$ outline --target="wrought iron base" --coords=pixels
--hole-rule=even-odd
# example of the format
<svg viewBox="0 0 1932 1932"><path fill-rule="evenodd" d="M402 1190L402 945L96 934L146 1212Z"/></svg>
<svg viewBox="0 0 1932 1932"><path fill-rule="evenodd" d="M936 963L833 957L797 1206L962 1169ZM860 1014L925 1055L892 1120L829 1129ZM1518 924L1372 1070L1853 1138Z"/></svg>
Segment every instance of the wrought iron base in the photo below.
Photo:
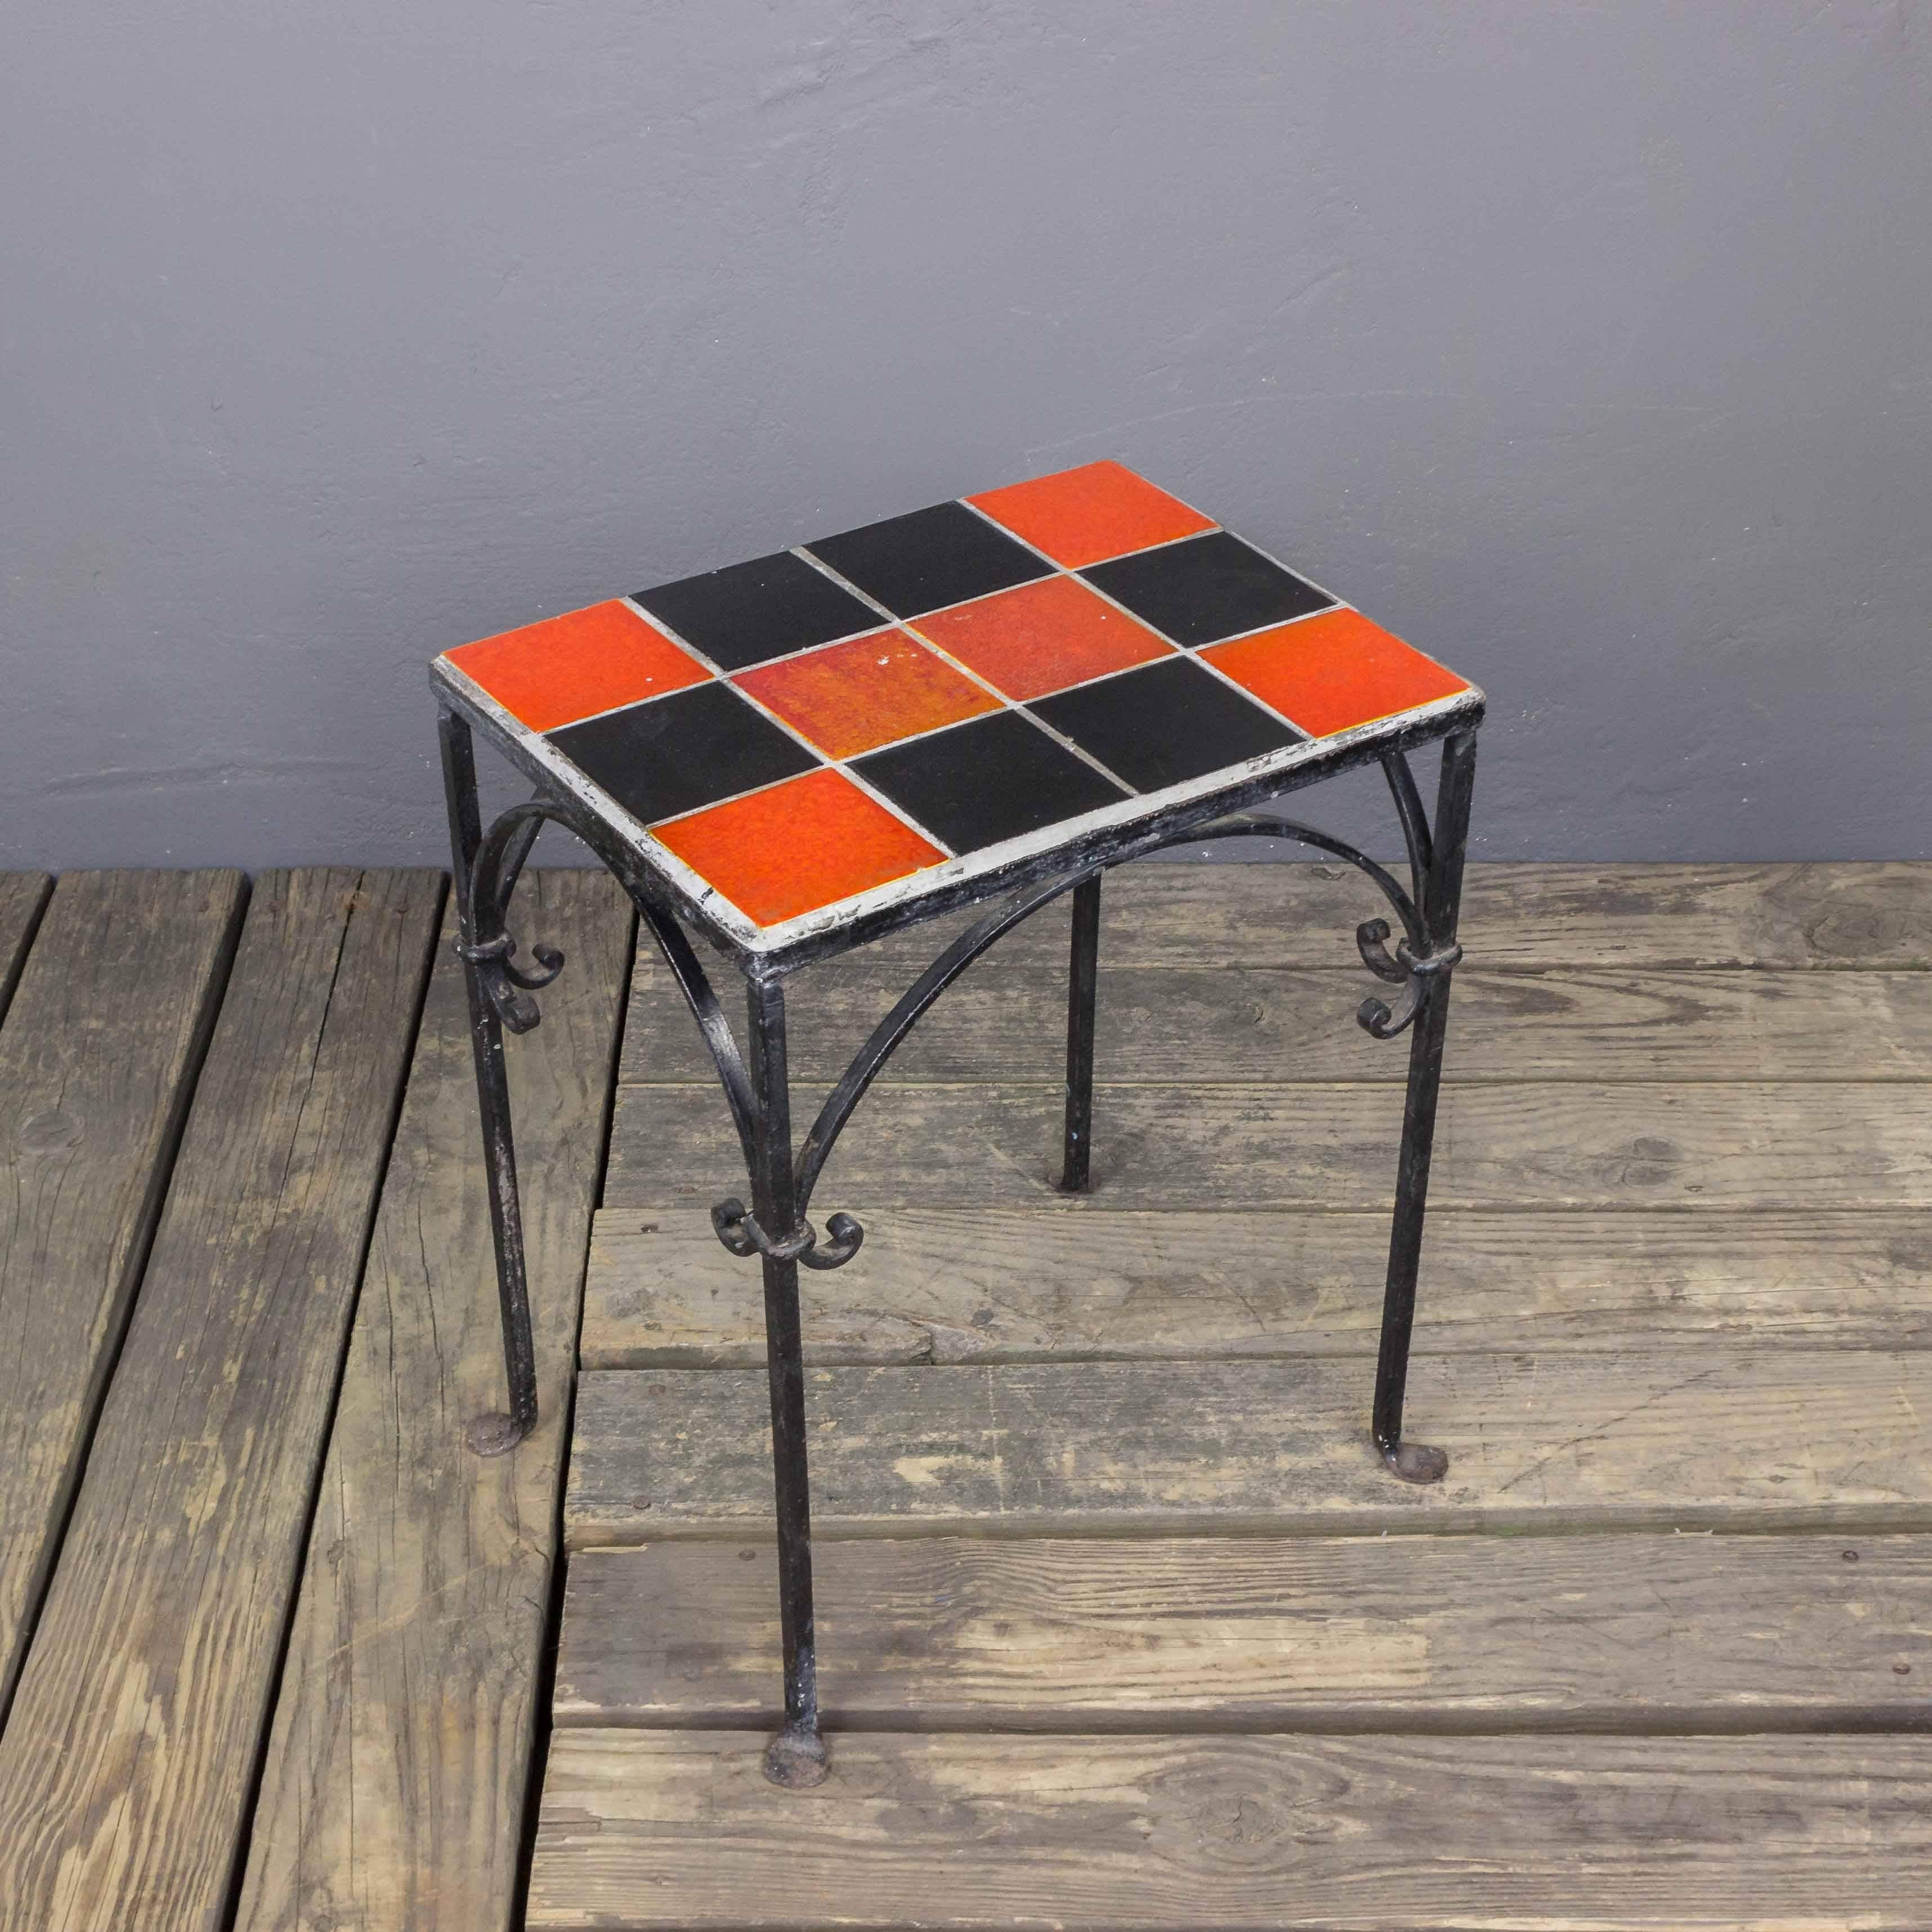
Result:
<svg viewBox="0 0 1932 1932"><path fill-rule="evenodd" d="M1449 1465L1444 1450L1402 1438L1402 1420L1452 973L1462 956L1456 934L1474 771L1475 730L1459 728L1446 735L1432 829L1403 751L1379 752L1408 855L1409 887L1353 847L1300 824L1253 814L1144 836L1129 850L1065 860L1066 870L1024 887L949 945L879 1022L793 1150L782 975L747 968L748 1054L742 1055L691 941L646 874L577 801L544 795L502 814L484 833L480 820L470 726L445 711L441 730L458 917L457 950L465 964L503 1328L509 1412L472 1421L466 1439L478 1455L502 1454L526 1436L538 1414L534 1361L502 1031L526 1032L540 1019L535 995L562 970L562 954L535 946L536 971L519 968L505 918L516 881L544 820L562 822L581 836L625 886L687 1000L715 1062L744 1155L752 1203L727 1198L711 1210L717 1238L733 1255L758 1258L764 1276L786 1718L764 1761L766 1777L793 1790L818 1784L827 1773L817 1694L798 1269L842 1267L860 1250L864 1231L849 1214L831 1214L822 1238L806 1215L824 1163L856 1105L914 1023L976 958L1049 902L1073 892L1062 1189L1078 1192L1089 1186L1101 874L1112 866L1172 844L1239 836L1288 839L1334 856L1362 872L1382 891L1402 931L1392 953L1389 921L1378 917L1358 927L1357 946L1366 968L1397 992L1363 1000L1357 1019L1376 1039L1410 1035L1410 1056L1370 1432L1378 1456L1395 1477L1416 1484L1441 1481Z"/></svg>

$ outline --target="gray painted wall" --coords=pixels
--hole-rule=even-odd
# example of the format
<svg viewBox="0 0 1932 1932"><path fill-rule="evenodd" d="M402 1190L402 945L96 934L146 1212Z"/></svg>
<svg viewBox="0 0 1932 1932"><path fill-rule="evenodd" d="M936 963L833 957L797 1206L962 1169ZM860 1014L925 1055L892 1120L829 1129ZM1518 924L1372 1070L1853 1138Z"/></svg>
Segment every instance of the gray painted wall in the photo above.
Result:
<svg viewBox="0 0 1932 1932"><path fill-rule="evenodd" d="M1282 0L1282 4L705 0L686 4L97 1L10 11L0 48L5 722L0 812L8 860L52 865L441 858L425 658L470 636L963 490L1113 454L1198 500L1484 682L1492 699L1478 818L1490 856L1926 856L1932 400L1932 28L1904 1Z"/></svg>

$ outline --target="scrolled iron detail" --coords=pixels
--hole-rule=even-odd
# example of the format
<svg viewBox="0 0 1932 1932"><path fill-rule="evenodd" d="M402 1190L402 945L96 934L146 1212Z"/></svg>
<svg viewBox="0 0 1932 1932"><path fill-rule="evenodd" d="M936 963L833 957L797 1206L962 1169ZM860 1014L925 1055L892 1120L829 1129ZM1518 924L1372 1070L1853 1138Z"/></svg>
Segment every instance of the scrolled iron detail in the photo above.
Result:
<svg viewBox="0 0 1932 1932"><path fill-rule="evenodd" d="M512 807L499 817L479 843L470 872L468 926L475 936L466 943L460 934L454 946L458 957L475 970L484 995L508 1030L520 1036L539 1025L542 1012L532 994L554 982L565 968L565 955L555 946L538 943L532 946L534 969L516 964L517 942L506 928L508 905L538 833L546 818L570 824L572 816L541 799Z"/></svg>
<svg viewBox="0 0 1932 1932"><path fill-rule="evenodd" d="M856 1254L864 1240L864 1229L850 1215L835 1212L826 1221L827 1246L820 1249L818 1233L809 1220L802 1220L791 1234L779 1240L770 1237L741 1200L732 1196L714 1205L710 1212L714 1231L727 1251L742 1258L758 1254L778 1261L794 1261L808 1268L826 1271L843 1265Z"/></svg>
<svg viewBox="0 0 1932 1932"><path fill-rule="evenodd" d="M1380 979L1402 988L1394 1006L1374 994L1364 999L1357 1012L1358 1022L1373 1037L1384 1040L1397 1036L1412 1023L1418 1011L1428 980L1450 973L1462 958L1462 948L1455 942L1436 951L1418 952L1406 937L1399 941L1392 956L1386 946L1391 930L1388 921L1378 918L1363 922L1357 929L1358 948L1364 964Z"/></svg>
<svg viewBox="0 0 1932 1932"><path fill-rule="evenodd" d="M540 1022L541 1012L531 994L555 982L566 962L561 950L540 943L532 948L539 970L526 970L514 963L516 942L506 932L475 944L465 946L459 939L453 947L460 958L477 968L484 993L508 1030L519 1035L532 1030Z"/></svg>

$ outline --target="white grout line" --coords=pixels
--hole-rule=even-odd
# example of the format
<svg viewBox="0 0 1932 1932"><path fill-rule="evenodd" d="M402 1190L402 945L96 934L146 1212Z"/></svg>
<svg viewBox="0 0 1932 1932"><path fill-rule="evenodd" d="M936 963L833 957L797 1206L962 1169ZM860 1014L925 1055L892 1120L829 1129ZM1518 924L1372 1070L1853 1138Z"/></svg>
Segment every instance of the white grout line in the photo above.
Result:
<svg viewBox="0 0 1932 1932"><path fill-rule="evenodd" d="M1168 548L1175 544L1216 533L1222 527L1192 506L1183 503L1182 507L1204 518L1207 527L1153 544L1136 546L1099 558L1084 565L1070 566L1060 563L970 500L963 497L956 500L1002 534L1019 544L1058 571L1071 573L1094 568L1128 555L1135 555ZM1172 494L1163 490L1162 494ZM1182 500L1174 498L1179 503ZM1159 489L1158 485L1150 486Z"/></svg>
<svg viewBox="0 0 1932 1932"><path fill-rule="evenodd" d="M1469 684L1462 692L1322 738L1310 739L1159 792L1131 797L1029 834L928 867L770 926L754 922L712 882L694 871L544 738L515 718L458 668L440 658L432 664L432 676L551 776L566 794L577 797L676 886L697 910L752 954L773 953L900 902L939 892L1077 841L1088 832L1119 827L1128 832L1141 818L1234 787L1252 776L1285 776L1314 756L1382 736L1393 736L1401 727L1449 717L1485 701L1480 688Z"/></svg>
<svg viewBox="0 0 1932 1932"><path fill-rule="evenodd" d="M956 856L946 843L851 768L848 760L833 757L809 740L776 712L721 673L719 682L728 689L769 720L824 767L836 770L889 813L949 857ZM655 822L654 825L668 825L677 820L712 808L708 804ZM740 797L751 795L746 793L734 795Z"/></svg>
<svg viewBox="0 0 1932 1932"><path fill-rule="evenodd" d="M747 672L890 630L907 634L994 699L1003 710L1015 711L1126 793L1120 800L1001 843L959 855L851 768L850 760L831 758L734 680L734 677L669 625L628 596L618 598L805 749L822 766L834 769L910 829L948 855L946 860L772 926L758 926L714 884L690 868L538 731L518 720L444 655L433 665L454 691L494 718L505 734L524 744L531 756L635 844L648 839L652 860L674 878L694 904L752 951L771 951L858 918L878 906L1003 867L1078 839L1085 831L1131 825L1136 819L1228 787L1279 764L1285 774L1315 747L1334 748L1388 729L1400 720L1424 720L1484 701L1480 688L1465 680L1464 691L1331 734L1313 734L1202 657L1207 650L1354 607L1252 542L1219 525L1118 555L1141 555L1214 534L1227 534L1268 562L1331 600L1323 609L1256 626L1196 647L1180 644L1079 574L1115 558L1073 568L1061 566L975 505L957 498L968 510L1046 564L1052 574L1070 577L1184 658L1193 658L1230 688L1300 735L1299 742L1152 793L1139 793L1077 744L925 635L911 629L921 620L1027 587L1014 584L902 620L800 544L789 551L879 614L882 624L807 646L741 668ZM808 774L797 772L653 823L661 826L747 797ZM972 718L892 740L854 756L862 758L979 722ZM1042 694L1051 698L1167 662L1160 656ZM559 731L678 694L676 692L657 694L557 727ZM1049 580L1044 576L1026 580L1028 584ZM1430 658L1451 676L1461 675Z"/></svg>
<svg viewBox="0 0 1932 1932"><path fill-rule="evenodd" d="M930 617L948 614L974 604L985 602L1051 580L1046 578L1030 579L1023 584L1006 586L1000 590L984 593L904 620L894 616L886 608L800 546L788 554L796 556L826 578L878 613L884 621L880 625L808 645L740 667L736 671L728 671L667 622L642 606L634 596L628 595L611 601L621 602L658 633L686 652L702 668L710 670L715 677L732 683L736 688L742 689L736 682L739 678L750 673L764 670L769 666L789 662L818 652L882 635L888 629L910 637L988 694L1004 707L1022 709L1043 729L1052 732L1052 728L1040 719L1028 708L1047 697L1058 695L1063 691L1079 688L1087 683L1098 682L1106 677L1122 674L1121 671L1107 671L1069 685L1056 686L1053 691L1028 699L1017 698L1005 692L963 661L954 656L935 640L914 628ZM1351 610L1354 608L1298 572L1288 573L1332 599L1329 605L1292 617L1275 620L1257 626L1211 640L1209 644L1190 646L1170 636L1097 585L1089 584L1078 572L1070 567L1052 566L1053 574L1078 582L1082 586L1175 652L1192 656L1219 645L1232 643L1306 621L1312 617L1328 615L1336 610ZM554 728L564 730L579 724L587 723L642 704L657 702L664 698L676 694L676 691L650 694L598 712L589 713ZM1234 535L1222 530L1198 532L1159 544L1146 546L1142 550L1120 554L1123 555L1138 555L1192 540L1193 537L1220 533ZM1056 732L1051 734L1102 772L1107 770ZM907 737L886 741L888 745L909 741L912 739L932 735L932 730L946 729L950 726L939 726L924 732L908 734ZM1288 567L1253 545L1246 545L1280 568L1288 571ZM1143 661L1142 664L1123 668L1126 669L1142 668L1162 660L1157 658ZM824 758L830 756L812 745L814 753ZM1004 532L1004 528L987 517L989 524ZM679 691L696 688L691 685L676 687ZM1115 774L1106 773L1116 782L1120 782ZM1246 544L1246 539L1237 538L1236 541ZM884 749L885 744L870 749ZM858 753L853 756L865 756L867 753ZM986 512L975 512L985 518ZM1094 566L1082 566L1082 570Z"/></svg>
<svg viewBox="0 0 1932 1932"><path fill-rule="evenodd" d="M1213 525L1216 520L1201 507L1183 499L1162 484L1156 484L1117 458L1094 458L1086 463L1072 465L1064 470L1046 472L1039 476L1019 479L1012 484L994 486L992 490L974 493L981 495L997 494L1001 490L1052 480L1109 461L1128 474ZM1208 534L1205 530L1195 534ZM981 510L982 516L989 514ZM969 506L977 509L978 505Z"/></svg>
<svg viewBox="0 0 1932 1932"><path fill-rule="evenodd" d="M1241 684L1197 652L1190 654L1202 668L1262 710L1264 713L1280 721L1305 739L1312 740L1318 735L1300 725L1295 720Z"/></svg>
<svg viewBox="0 0 1932 1932"><path fill-rule="evenodd" d="M1138 794L994 846L985 847L943 866L906 877L831 908L815 910L782 927L760 929L760 949L777 950L854 920L877 910L1077 842L1085 835L1118 828L1129 832L1136 823L1158 812L1234 788L1255 776L1286 776L1309 760L1366 739L1394 736L1400 726L1446 717L1482 701L1482 693L1472 685L1463 692L1322 739L1300 737L1294 743L1154 793Z"/></svg>
<svg viewBox="0 0 1932 1932"><path fill-rule="evenodd" d="M918 641L998 701L1002 709L1019 711L1030 722L1116 786L1132 796L1135 789L1083 748L1034 715L966 663L952 656L933 639L922 632L913 632ZM885 608L824 562L802 549L796 553L834 581L882 610ZM1016 585L940 608L948 611L1024 588L1027 585ZM910 632L913 625L940 613L936 610L921 613L917 620L892 619L894 623ZM881 752L906 740L894 739L872 749ZM1047 581L1046 578L1028 580L1029 584ZM1052 566L1054 575L1067 574ZM938 728L941 729L958 728L956 725ZM917 734L930 737L934 733Z"/></svg>
<svg viewBox="0 0 1932 1932"><path fill-rule="evenodd" d="M696 664L712 673L711 683L722 686L769 720L813 758L816 765L836 768L873 800L929 843L950 856L956 856L946 844L850 768L846 760L834 758L807 738L776 712L734 682L718 663L663 620L642 610L632 598L620 598L674 644L689 654ZM627 812L626 816L649 830L755 794L807 775L809 772L795 772L651 821L640 821ZM708 688L704 683L680 686L677 691L654 694L643 699L554 728L559 731L573 730L579 724L617 715L619 712L639 710L686 692ZM878 634L875 629L848 634L845 638L827 640L826 646L812 646L787 656L794 657L831 644Z"/></svg>
<svg viewBox="0 0 1932 1932"><path fill-rule="evenodd" d="M524 724L446 656L432 662L432 682L445 685L451 695L508 742L518 746L532 763L547 772L566 795L573 797L638 853L644 862L664 874L705 916L742 945L756 950L772 928L760 928L708 880L650 835L647 828L584 772L549 742L545 735Z"/></svg>

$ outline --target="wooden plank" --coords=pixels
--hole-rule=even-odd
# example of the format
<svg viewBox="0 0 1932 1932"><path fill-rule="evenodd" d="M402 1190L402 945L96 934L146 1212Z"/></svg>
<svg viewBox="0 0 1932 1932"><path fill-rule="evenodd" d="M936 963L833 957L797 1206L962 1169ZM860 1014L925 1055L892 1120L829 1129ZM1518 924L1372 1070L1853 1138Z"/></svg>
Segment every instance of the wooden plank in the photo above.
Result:
<svg viewBox="0 0 1932 1932"><path fill-rule="evenodd" d="M542 1404L538 1430L510 1456L479 1460L463 1445L465 1424L502 1401L500 1335L464 997L458 962L440 946L358 1308L257 1807L237 1925L244 1932L325 1926L336 1932L506 1927L511 1923L536 1721L536 1662L544 1645L578 1299L630 940L629 902L602 872L526 874L517 901L528 929L565 951L566 975L542 996L539 1029L508 1042Z"/></svg>
<svg viewBox="0 0 1932 1932"><path fill-rule="evenodd" d="M1450 1452L1448 1476L1426 1488L1394 1479L1372 1454L1366 1430L1372 1376L1354 1360L1008 1364L808 1370L814 1532L820 1537L898 1534L1348 1534L1389 1531L1828 1528L1899 1533L1932 1529L1932 1355L1750 1351L1706 1347L1683 1354L1448 1355L1419 1364L1408 1391L1409 1432ZM687 1535L740 1536L771 1521L765 1378L757 1371L593 1371L582 1377L566 1510L567 1540L574 1549Z"/></svg>
<svg viewBox="0 0 1932 1932"><path fill-rule="evenodd" d="M1923 1079L1932 1076L1932 974L1583 969L1537 974L1470 968L1456 974L1446 1080ZM1102 1077L1125 1082L1405 1081L1407 1052L1363 1031L1355 1011L1378 986L1364 971L1110 967L1102 962L1096 1029ZM914 1030L880 1076L891 1082L1039 1082L1064 1063L1064 973L994 954L970 970ZM801 974L788 1002L788 1041L794 1078L829 1084L904 988L905 978L861 952ZM640 954L620 1079L628 1084L716 1081L688 1008L656 954Z"/></svg>
<svg viewBox="0 0 1932 1932"><path fill-rule="evenodd" d="M933 1208L1052 1203L1074 1213L1114 1208L1372 1208L1390 1201L1403 1096L1397 1087L1315 1084L1275 1090L1223 1086L1100 1087L1096 1094L1091 1196L1071 1198L1055 1192L1064 1111L1061 1088L1046 1086L880 1087L866 1096L828 1163L814 1202L819 1215L853 1202ZM1437 1207L1773 1210L1811 1200L1838 1209L1932 1208L1932 1085L1760 1082L1725 1084L1505 1084L1446 1088L1439 1119L1431 1202ZM609 1207L704 1206L746 1189L741 1156L718 1092L694 1086L620 1089L604 1198ZM800 1092L794 1115L808 1121L818 1096Z"/></svg>
<svg viewBox="0 0 1932 1932"><path fill-rule="evenodd" d="M1389 1234L1386 1210L1336 1214L1133 1210L1072 1216L1050 1208L872 1208L840 1197L868 1229L865 1246L844 1268L802 1276L806 1361L816 1365L1374 1353ZM1932 1222L1923 1212L1568 1213L1528 1210L1501 1214L1440 1210L1429 1220L1416 1348L1419 1352L1666 1347L1712 1339L1841 1348L1932 1347ZM763 1313L756 1268L723 1250L704 1211L606 1209L596 1217L579 1354L585 1367L749 1367L764 1362Z"/></svg>
<svg viewBox="0 0 1932 1932"><path fill-rule="evenodd" d="M139 1274L237 931L246 889L238 872L70 873L53 894L0 1036L0 1714L5 1711ZM28 892L0 895L0 916L24 940Z"/></svg>
<svg viewBox="0 0 1932 1932"><path fill-rule="evenodd" d="M1464 886L1462 934L1472 964L1568 970L1577 966L1660 968L1722 967L1882 970L1932 967L1932 863L1586 864L1471 864ZM1388 910L1377 890L1350 868L1332 864L1232 865L1153 862L1109 874L1104 890L1100 958L1115 966L1357 967L1354 927ZM1000 953L1060 974L1066 970L1068 912L1056 904L1001 940ZM971 914L931 921L868 950L916 974Z"/></svg>
<svg viewBox="0 0 1932 1932"><path fill-rule="evenodd" d="M1124 1928L1541 1928L1921 1927L1932 1881L1932 1738L1761 1738L838 1736L828 1780L808 1795L779 1791L759 1775L761 1732L560 1732L553 1748L538 1830L528 1924L533 1928L860 1926Z"/></svg>
<svg viewBox="0 0 1932 1932"><path fill-rule="evenodd" d="M1616 1537L826 1540L815 1562L820 1686L828 1721L836 1730L1623 1731L1648 1732L1918 1728L1932 1724L1932 1538ZM770 1544L676 1543L585 1552L570 1564L553 1708L559 1725L774 1727L782 1720L775 1558Z"/></svg>
<svg viewBox="0 0 1932 1932"><path fill-rule="evenodd" d="M0 1891L20 1925L213 1932L223 1922L346 1329L443 895L439 874L314 871L258 879L130 1325L0 1749Z"/></svg>
<svg viewBox="0 0 1932 1932"><path fill-rule="evenodd" d="M0 1018L3 1018L11 1000L32 939L52 890L52 879L41 872L0 872Z"/></svg>

